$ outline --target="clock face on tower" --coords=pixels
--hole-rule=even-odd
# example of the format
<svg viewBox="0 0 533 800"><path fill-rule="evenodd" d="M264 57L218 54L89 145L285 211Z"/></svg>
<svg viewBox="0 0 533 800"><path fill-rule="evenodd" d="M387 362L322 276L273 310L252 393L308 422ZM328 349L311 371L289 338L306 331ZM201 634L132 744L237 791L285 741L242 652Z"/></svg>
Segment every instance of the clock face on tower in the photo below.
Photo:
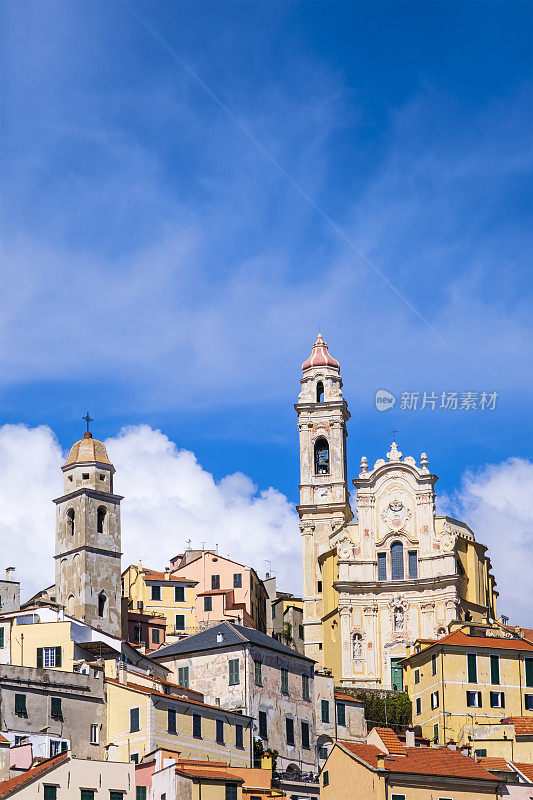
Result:
<svg viewBox="0 0 533 800"><path fill-rule="evenodd" d="M319 501L324 501L329 499L331 495L331 489L326 486L322 486L315 489L315 499Z"/></svg>

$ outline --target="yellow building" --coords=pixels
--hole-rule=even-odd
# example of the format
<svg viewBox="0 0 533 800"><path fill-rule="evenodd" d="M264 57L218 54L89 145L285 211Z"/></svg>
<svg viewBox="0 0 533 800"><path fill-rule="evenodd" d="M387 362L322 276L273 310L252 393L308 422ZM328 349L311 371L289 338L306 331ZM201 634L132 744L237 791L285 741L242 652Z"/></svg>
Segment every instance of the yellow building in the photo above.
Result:
<svg viewBox="0 0 533 800"><path fill-rule="evenodd" d="M172 576L169 571L159 572L145 568L140 561L138 565L130 565L122 574L122 592L124 597L128 598L128 605L134 611L140 611L145 614L165 615L167 622L166 636L196 633L196 590L197 582Z"/></svg>
<svg viewBox="0 0 533 800"><path fill-rule="evenodd" d="M479 749L478 755L502 756L530 760L503 750L502 735L489 735L491 729L507 717L533 717L533 644L500 627L463 624L438 641L418 641L403 662L407 687L413 706L412 718L414 725L421 726L423 735L439 743L445 743L451 740L461 745L474 739L474 749ZM490 744L481 744L474 733L484 727Z"/></svg>
<svg viewBox="0 0 533 800"><path fill-rule="evenodd" d="M138 674L128 666L121 665L117 672L118 678L106 677L108 720L109 757L114 760L139 762L148 754L159 748L176 752L184 759L224 761L231 766L249 767L252 763L252 719L248 716L204 703L202 695L183 686L155 679L150 676Z"/></svg>

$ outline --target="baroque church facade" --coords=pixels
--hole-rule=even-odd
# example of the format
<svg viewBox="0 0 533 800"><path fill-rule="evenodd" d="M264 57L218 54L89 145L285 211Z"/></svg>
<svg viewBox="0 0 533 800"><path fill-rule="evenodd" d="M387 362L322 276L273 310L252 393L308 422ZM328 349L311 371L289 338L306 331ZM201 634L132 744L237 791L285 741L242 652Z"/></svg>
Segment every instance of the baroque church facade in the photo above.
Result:
<svg viewBox="0 0 533 800"><path fill-rule="evenodd" d="M431 473L425 452L418 461L401 453L394 441L388 453L370 466L365 456L361 460L359 475L352 481L357 493L353 512L348 487L346 442L349 413L343 394L339 363L332 357L320 333L309 357L302 366L301 389L296 406L300 441L300 503L298 507L303 544L304 653L332 671L337 684L349 687L402 689L401 659L407 654L407 647L420 638L434 639L448 634L448 624L459 619L485 623L496 617L496 590L486 547L476 541L474 534L464 522L436 514L434 487L438 477Z"/></svg>

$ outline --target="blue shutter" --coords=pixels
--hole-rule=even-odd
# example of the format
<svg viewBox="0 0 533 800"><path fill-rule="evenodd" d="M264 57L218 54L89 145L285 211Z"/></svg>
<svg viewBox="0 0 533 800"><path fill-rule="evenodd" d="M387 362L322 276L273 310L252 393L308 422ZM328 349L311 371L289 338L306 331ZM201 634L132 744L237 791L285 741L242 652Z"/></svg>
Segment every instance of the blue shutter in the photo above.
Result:
<svg viewBox="0 0 533 800"><path fill-rule="evenodd" d="M403 546L401 542L394 542L391 546L391 574L392 580L400 580L404 578Z"/></svg>
<svg viewBox="0 0 533 800"><path fill-rule="evenodd" d="M409 573L409 578L414 579L418 578L418 568L417 551L409 551L408 555Z"/></svg>
<svg viewBox="0 0 533 800"><path fill-rule="evenodd" d="M387 581L387 570L386 557L386 553L378 553L378 581Z"/></svg>
<svg viewBox="0 0 533 800"><path fill-rule="evenodd" d="M38 646L37 651L37 657L36 662L37 668L42 668L43 666L43 648Z"/></svg>

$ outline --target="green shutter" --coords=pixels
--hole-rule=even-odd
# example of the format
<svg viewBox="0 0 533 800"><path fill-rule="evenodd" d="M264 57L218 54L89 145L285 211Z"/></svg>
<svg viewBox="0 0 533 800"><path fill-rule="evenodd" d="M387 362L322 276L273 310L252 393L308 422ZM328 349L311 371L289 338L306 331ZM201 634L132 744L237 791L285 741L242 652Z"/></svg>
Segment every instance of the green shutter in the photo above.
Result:
<svg viewBox="0 0 533 800"><path fill-rule="evenodd" d="M346 707L344 703L337 703L337 721L339 725L346 725Z"/></svg>
<svg viewBox="0 0 533 800"><path fill-rule="evenodd" d="M43 800L57 800L57 787L55 786L46 786L46 785L42 788L44 788L44 796Z"/></svg>
<svg viewBox="0 0 533 800"><path fill-rule="evenodd" d="M62 715L61 698L55 697L51 697L51 716L57 719L61 718Z"/></svg>
<svg viewBox="0 0 533 800"><path fill-rule="evenodd" d="M528 687L533 687L533 658L525 658L525 663L526 685Z"/></svg>
<svg viewBox="0 0 533 800"><path fill-rule="evenodd" d="M329 701L325 700L321 700L321 718L323 723L329 723Z"/></svg>
<svg viewBox="0 0 533 800"><path fill-rule="evenodd" d="M146 791L146 787L144 786L137 786L136 789L136 800L146 800L147 796Z"/></svg>
<svg viewBox="0 0 533 800"><path fill-rule="evenodd" d="M43 666L43 648L38 646L37 651L37 656L36 660L37 668L42 668Z"/></svg>
<svg viewBox="0 0 533 800"><path fill-rule="evenodd" d="M62 665L62 649L60 646L56 646L55 649L55 666L57 667L61 667Z"/></svg>
<svg viewBox="0 0 533 800"><path fill-rule="evenodd" d="M95 790L91 789L81 789L81 796L80 800L95 800Z"/></svg>
<svg viewBox="0 0 533 800"><path fill-rule="evenodd" d="M122 791L110 790L110 795L109 800L124 800L124 792Z"/></svg>
<svg viewBox="0 0 533 800"><path fill-rule="evenodd" d="M229 685L237 685L240 683L239 674L239 659L233 659L229 661Z"/></svg>
<svg viewBox="0 0 533 800"><path fill-rule="evenodd" d="M26 701L26 695L22 694L15 694L15 714L24 716L27 714Z"/></svg>
<svg viewBox="0 0 533 800"><path fill-rule="evenodd" d="M4 628L2 627L0 627L0 648L4 648Z"/></svg>
<svg viewBox="0 0 533 800"><path fill-rule="evenodd" d="M491 684L495 685L499 685L500 681L499 659L498 655L490 655L490 666L491 680Z"/></svg>
<svg viewBox="0 0 533 800"><path fill-rule="evenodd" d="M477 683L477 659L476 654L469 653L467 656L468 680L469 683Z"/></svg>

